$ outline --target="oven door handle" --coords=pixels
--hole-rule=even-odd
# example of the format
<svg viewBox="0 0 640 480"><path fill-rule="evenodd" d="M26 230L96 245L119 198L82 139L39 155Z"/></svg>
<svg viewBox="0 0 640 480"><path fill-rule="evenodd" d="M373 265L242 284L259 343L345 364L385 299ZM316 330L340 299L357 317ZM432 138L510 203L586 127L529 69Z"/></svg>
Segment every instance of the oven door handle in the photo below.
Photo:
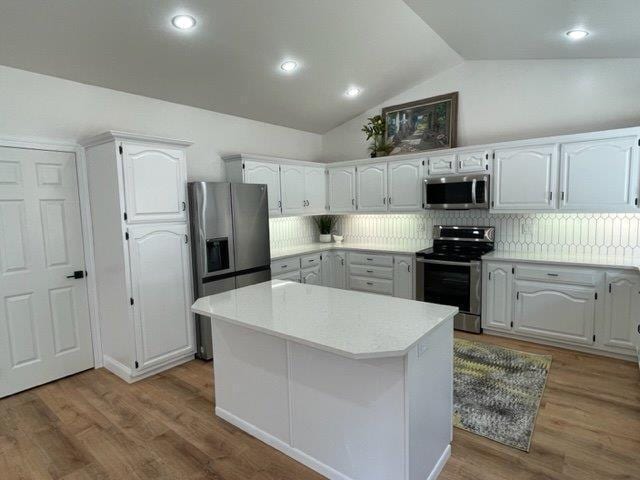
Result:
<svg viewBox="0 0 640 480"><path fill-rule="evenodd" d="M442 260L436 260L417 258L417 262L429 264L451 265L458 266L470 266L475 263L480 263L479 261L465 262L446 261Z"/></svg>
<svg viewBox="0 0 640 480"><path fill-rule="evenodd" d="M474 178L471 183L471 196L472 204L476 205L477 204L476 195L477 184L477 180Z"/></svg>

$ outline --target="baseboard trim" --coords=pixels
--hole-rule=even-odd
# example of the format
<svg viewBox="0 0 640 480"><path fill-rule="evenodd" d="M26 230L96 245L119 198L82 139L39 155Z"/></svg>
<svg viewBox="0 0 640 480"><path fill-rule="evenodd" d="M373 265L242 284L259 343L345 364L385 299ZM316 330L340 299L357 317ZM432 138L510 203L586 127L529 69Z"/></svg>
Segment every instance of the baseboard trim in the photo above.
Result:
<svg viewBox="0 0 640 480"><path fill-rule="evenodd" d="M355 480L343 474L303 452L295 448L283 441L228 412L228 411L216 406L215 411L216 415L267 444L324 476L331 480Z"/></svg>
<svg viewBox="0 0 640 480"><path fill-rule="evenodd" d="M444 468L451 455L451 445L447 445L445 449L431 472L427 478L427 480L436 480L439 476Z"/></svg>
<svg viewBox="0 0 640 480"><path fill-rule="evenodd" d="M107 355L103 354L103 367L123 380L128 383L132 383L131 378L131 370L127 366Z"/></svg>
<svg viewBox="0 0 640 480"><path fill-rule="evenodd" d="M103 355L104 367L105 368L126 382L131 384L170 369L190 361L194 359L194 355L190 353L189 355L178 358L168 363L156 367L149 370L140 372L138 375L134 375L135 372L120 362L106 355Z"/></svg>

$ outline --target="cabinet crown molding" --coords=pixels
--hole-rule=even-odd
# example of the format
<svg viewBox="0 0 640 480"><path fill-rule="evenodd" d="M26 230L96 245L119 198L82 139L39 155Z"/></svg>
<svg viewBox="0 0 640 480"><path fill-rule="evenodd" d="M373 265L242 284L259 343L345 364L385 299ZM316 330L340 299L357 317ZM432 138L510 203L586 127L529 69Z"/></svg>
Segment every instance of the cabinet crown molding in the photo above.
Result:
<svg viewBox="0 0 640 480"><path fill-rule="evenodd" d="M164 145L171 145L176 147L185 148L190 146L194 143L186 140L169 138L157 136L118 131L112 129L101 134L83 139L78 143L85 148L119 140L131 141L147 143L160 143Z"/></svg>

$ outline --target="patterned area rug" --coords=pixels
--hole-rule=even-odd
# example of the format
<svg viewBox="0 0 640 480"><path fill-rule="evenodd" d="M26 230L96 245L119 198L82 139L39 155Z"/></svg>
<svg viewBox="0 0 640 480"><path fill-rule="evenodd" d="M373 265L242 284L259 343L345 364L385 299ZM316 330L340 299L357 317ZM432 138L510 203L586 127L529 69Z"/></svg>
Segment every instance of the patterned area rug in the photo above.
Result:
<svg viewBox="0 0 640 480"><path fill-rule="evenodd" d="M521 450L528 452L536 418L551 363L551 356L530 354L484 343L455 339L454 348L454 426Z"/></svg>

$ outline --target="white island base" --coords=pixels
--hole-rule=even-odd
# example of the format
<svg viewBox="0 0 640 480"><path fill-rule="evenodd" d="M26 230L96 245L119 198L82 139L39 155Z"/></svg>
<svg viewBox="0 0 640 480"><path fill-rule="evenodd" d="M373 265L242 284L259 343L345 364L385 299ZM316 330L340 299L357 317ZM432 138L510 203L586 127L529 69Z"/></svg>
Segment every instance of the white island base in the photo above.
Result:
<svg viewBox="0 0 640 480"><path fill-rule="evenodd" d="M406 352L384 353L379 350L333 353L338 347L330 342L312 346L318 338L293 338L277 320L272 320L273 332L265 326L243 325L240 310L253 307L236 305L235 314L225 313L225 320L197 303L207 300L213 305L222 294L197 300L193 311L211 316L213 324L216 415L331 479L350 480L423 480L436 478L449 458L452 435L452 401L453 315L456 309L447 307L446 316L431 324ZM279 311L275 297L270 299L271 309L263 311L266 316L290 315L291 311ZM396 304L397 316L388 320L402 322L401 302L427 306L416 302L386 298ZM319 289L343 292L338 290L295 284L297 289ZM361 294L370 302L380 296ZM321 323L315 326L321 331L325 326ZM307 304L307 312L315 307Z"/></svg>

